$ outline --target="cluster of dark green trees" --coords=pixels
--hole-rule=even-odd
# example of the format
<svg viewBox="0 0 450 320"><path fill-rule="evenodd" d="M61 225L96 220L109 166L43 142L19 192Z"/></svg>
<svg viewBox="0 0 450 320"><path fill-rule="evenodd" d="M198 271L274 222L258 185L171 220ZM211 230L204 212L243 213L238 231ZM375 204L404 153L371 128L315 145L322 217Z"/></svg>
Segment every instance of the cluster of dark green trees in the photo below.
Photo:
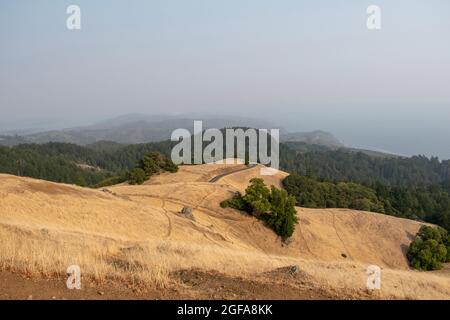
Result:
<svg viewBox="0 0 450 320"><path fill-rule="evenodd" d="M178 172L178 167L170 159L164 156L157 152L150 152L144 156L142 160L140 160L138 166L134 168L128 172L128 182L131 184L141 184L150 178L151 176L160 172L168 171L169 172Z"/></svg>
<svg viewBox="0 0 450 320"><path fill-rule="evenodd" d="M111 176L111 173L103 168L98 166L97 162L87 160L91 158L91 150L80 146L65 144L53 143L45 145L21 145L14 147L0 147L0 172L46 180L80 185L85 186L93 185Z"/></svg>
<svg viewBox="0 0 450 320"><path fill-rule="evenodd" d="M262 179L257 178L253 178L245 191L245 196L238 193L231 199L222 202L220 207L231 207L248 213L262 220L284 240L287 240L293 234L297 220L295 206L295 198L287 194L285 190L276 189L273 185L269 190Z"/></svg>
<svg viewBox="0 0 450 320"><path fill-rule="evenodd" d="M364 185L351 182L334 182L320 181L315 178L293 174L284 179L283 184L288 193L294 196L299 206L311 208L346 208L383 213L406 218L425 221L437 224L450 231L450 186L448 183L419 187L414 186L408 187L396 187L378 183L371 186Z"/></svg>
<svg viewBox="0 0 450 320"><path fill-rule="evenodd" d="M280 164L283 170L293 173L297 173L303 175L312 175L316 178L326 181L345 181L371 185L376 183L380 183L393 186L421 186L441 183L446 181L450 181L450 160L440 161L435 157L429 158L425 156L401 157L386 155L373 156L362 152L356 152L350 149L343 148L336 150L324 149L302 146L298 152L297 144L290 143L288 148L280 148Z"/></svg>
<svg viewBox="0 0 450 320"><path fill-rule="evenodd" d="M99 187L121 182L127 180L127 173L132 169L150 152L157 152L164 156L169 157L173 143L169 141L132 145L122 145L112 142L100 142L92 145L82 146L65 143L25 144L12 147L0 147L0 172L21 176L25 176L44 180L74 184L82 186Z"/></svg>
<svg viewBox="0 0 450 320"><path fill-rule="evenodd" d="M384 204L377 197L375 190L356 183L348 182L341 182L335 183L331 182L319 181L309 177L293 174L283 179L283 185L287 192L295 197L298 205L303 207L312 208L348 208L360 210L379 212L385 213Z"/></svg>
<svg viewBox="0 0 450 320"><path fill-rule="evenodd" d="M410 245L407 255L409 261L412 267L421 270L436 270L441 268L443 263L450 262L450 236L446 230L440 227L422 226L418 233L416 238Z"/></svg>

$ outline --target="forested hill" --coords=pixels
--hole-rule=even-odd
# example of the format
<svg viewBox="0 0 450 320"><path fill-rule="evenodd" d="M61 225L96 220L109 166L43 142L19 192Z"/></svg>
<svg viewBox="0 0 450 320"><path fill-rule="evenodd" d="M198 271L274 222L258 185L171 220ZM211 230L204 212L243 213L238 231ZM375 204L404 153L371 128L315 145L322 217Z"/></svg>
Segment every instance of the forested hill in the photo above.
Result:
<svg viewBox="0 0 450 320"><path fill-rule="evenodd" d="M156 151L168 156L172 147L170 141L133 145L120 145L115 143L103 142L88 146L81 146L65 143L25 144L12 147L0 147L0 173L6 173L58 182L62 182L84 186L93 186L108 178L124 175L129 170L134 167L137 163L147 152Z"/></svg>
<svg viewBox="0 0 450 320"><path fill-rule="evenodd" d="M424 156L403 157L385 156L373 156L360 152L343 149L336 150L308 150L296 151L294 155L287 153L281 155L281 165L285 171L297 173L328 181L347 181L371 185L378 182L392 186L420 186L441 183L450 180L450 160L440 161L436 157L428 158Z"/></svg>
<svg viewBox="0 0 450 320"><path fill-rule="evenodd" d="M119 175L134 167L144 154L155 150L169 157L174 142L164 141L163 142L129 145L123 145L112 142L100 142L85 146L63 143L25 144L12 147L0 147L0 172L60 182L72 183L82 185L93 185L108 177ZM333 182L340 181L353 182L369 185L380 183L392 186L421 186L437 184L450 180L450 161L440 161L436 158L428 158L423 156L405 157L373 156L345 149L334 150L320 146L308 145L296 150L285 144L280 145L280 164L282 169L288 172L308 176L321 180Z"/></svg>
<svg viewBox="0 0 450 320"><path fill-rule="evenodd" d="M378 183L371 186L364 186L360 184L349 182L339 182L335 183L326 181L319 181L314 178L292 174L283 181L283 184L288 193L295 196L298 206L309 208L345 208L382 213L417 220L425 221L437 224L450 231L450 183L444 183L426 186L392 187Z"/></svg>

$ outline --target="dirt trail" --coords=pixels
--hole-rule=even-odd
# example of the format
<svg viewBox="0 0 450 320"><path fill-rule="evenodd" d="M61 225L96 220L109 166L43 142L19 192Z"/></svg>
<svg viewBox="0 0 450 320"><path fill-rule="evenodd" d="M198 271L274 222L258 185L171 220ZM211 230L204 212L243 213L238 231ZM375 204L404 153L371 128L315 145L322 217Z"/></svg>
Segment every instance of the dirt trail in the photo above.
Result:
<svg viewBox="0 0 450 320"><path fill-rule="evenodd" d="M338 296L337 293L320 287L301 278L278 272L256 276L254 279L228 276L215 271L181 270L171 274L172 282L168 287L163 290L157 288L142 290L119 283L107 282L100 284L95 284L82 280L82 290L69 290L66 286L66 279L31 279L19 274L8 271L0 271L0 282L2 286L0 293L0 300L113 300L118 299L122 300L189 299L293 299L309 300L316 299L326 300L340 298L350 298L349 294Z"/></svg>
<svg viewBox="0 0 450 320"><path fill-rule="evenodd" d="M166 208L165 209L166 204L165 199L161 199L162 205L162 209L164 213L168 220L168 230L167 234L165 238L168 239L170 236L172 232L172 218L170 217L168 212Z"/></svg>
<svg viewBox="0 0 450 320"><path fill-rule="evenodd" d="M217 176L216 176L207 182L214 183L218 181L224 177L231 175L238 172L249 170L257 166L257 164L252 164L248 166L247 167L238 169L233 171L221 174Z"/></svg>

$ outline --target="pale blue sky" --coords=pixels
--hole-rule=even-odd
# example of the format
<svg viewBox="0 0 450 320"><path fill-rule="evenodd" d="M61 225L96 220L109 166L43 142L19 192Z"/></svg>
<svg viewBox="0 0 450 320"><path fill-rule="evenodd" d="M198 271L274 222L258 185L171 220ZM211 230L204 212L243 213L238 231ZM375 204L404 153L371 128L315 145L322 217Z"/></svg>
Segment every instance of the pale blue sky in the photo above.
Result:
<svg viewBox="0 0 450 320"><path fill-rule="evenodd" d="M446 0L330 0L326 1L274 0L234 0L86 1L0 0L0 125L4 130L56 119L58 124L84 122L131 112L159 113L164 112L202 112L260 117L275 121L292 130L299 131L318 129L331 131L350 145L382 149L405 154L433 154L450 159L450 1ZM366 27L366 7L372 3L382 8L382 31L369 31ZM66 7L70 4L80 5L82 12L82 31L66 30Z"/></svg>

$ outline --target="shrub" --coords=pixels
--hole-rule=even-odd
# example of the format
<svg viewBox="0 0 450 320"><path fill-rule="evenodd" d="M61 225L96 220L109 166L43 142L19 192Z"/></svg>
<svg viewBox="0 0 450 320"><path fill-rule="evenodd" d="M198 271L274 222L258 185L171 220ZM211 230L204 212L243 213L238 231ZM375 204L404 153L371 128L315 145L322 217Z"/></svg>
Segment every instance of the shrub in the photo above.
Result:
<svg viewBox="0 0 450 320"><path fill-rule="evenodd" d="M93 186L91 187L95 188L99 188L113 185L121 183L127 180L127 176L126 178L123 174L122 176L116 176L108 178Z"/></svg>
<svg viewBox="0 0 450 320"><path fill-rule="evenodd" d="M250 180L250 185L246 188L246 192L243 198L245 202L249 205L251 209L251 213L255 215L255 216L259 216L269 211L271 207L269 200L270 195L270 191L265 185L263 179L258 178L254 178Z"/></svg>
<svg viewBox="0 0 450 320"><path fill-rule="evenodd" d="M178 166L172 162L172 160L168 158L166 158L165 165L164 163L163 170L173 173L178 171Z"/></svg>
<svg viewBox="0 0 450 320"><path fill-rule="evenodd" d="M225 200L220 204L222 208L229 207L248 212L258 218L264 220L266 224L285 240L293 234L297 220L295 206L295 197L289 196L287 192L276 188L273 185L270 190L266 187L263 180L258 178L255 178L250 181L250 184L247 188L244 197L238 191L232 199Z"/></svg>
<svg viewBox="0 0 450 320"><path fill-rule="evenodd" d="M139 161L138 166L130 171L128 174L129 182L131 184L141 184L155 174L163 171L174 172L178 171L178 166L173 163L170 159L165 157L157 152L150 152L145 155L141 161Z"/></svg>
<svg viewBox="0 0 450 320"><path fill-rule="evenodd" d="M146 175L149 177L156 173L157 173L162 169L162 165L164 164L162 157L159 153L155 152L152 152L145 155L144 156L140 163L139 167L143 169Z"/></svg>
<svg viewBox="0 0 450 320"><path fill-rule="evenodd" d="M448 233L445 229L438 227L436 228L428 226L422 226L419 231L416 238L410 245L407 256L411 266L416 269L423 270L436 270L442 268L442 263L450 261L450 256L449 252L450 248L449 243L449 237Z"/></svg>
<svg viewBox="0 0 450 320"><path fill-rule="evenodd" d="M424 241L421 239L416 239L411 245L408 254L408 258L412 267L416 269L425 270L436 270L442 268L442 263L446 257L447 251L443 244L439 244L436 240L430 239Z"/></svg>
<svg viewBox="0 0 450 320"><path fill-rule="evenodd" d="M295 224L299 222L296 215L295 204L296 201L294 196L289 196L285 190L278 189L273 186L272 185L270 199L270 203L271 207L270 214L265 214L264 217L267 224L279 235L285 240L290 237L293 233L295 228Z"/></svg>
<svg viewBox="0 0 450 320"><path fill-rule="evenodd" d="M231 199L225 200L220 203L220 206L223 208L231 207L241 211L245 211L251 213L251 209L247 203L243 198L240 192L237 192Z"/></svg>
<svg viewBox="0 0 450 320"><path fill-rule="evenodd" d="M147 176L144 170L140 168L135 168L131 170L128 175L129 184L135 185L139 185L143 183L147 180Z"/></svg>

